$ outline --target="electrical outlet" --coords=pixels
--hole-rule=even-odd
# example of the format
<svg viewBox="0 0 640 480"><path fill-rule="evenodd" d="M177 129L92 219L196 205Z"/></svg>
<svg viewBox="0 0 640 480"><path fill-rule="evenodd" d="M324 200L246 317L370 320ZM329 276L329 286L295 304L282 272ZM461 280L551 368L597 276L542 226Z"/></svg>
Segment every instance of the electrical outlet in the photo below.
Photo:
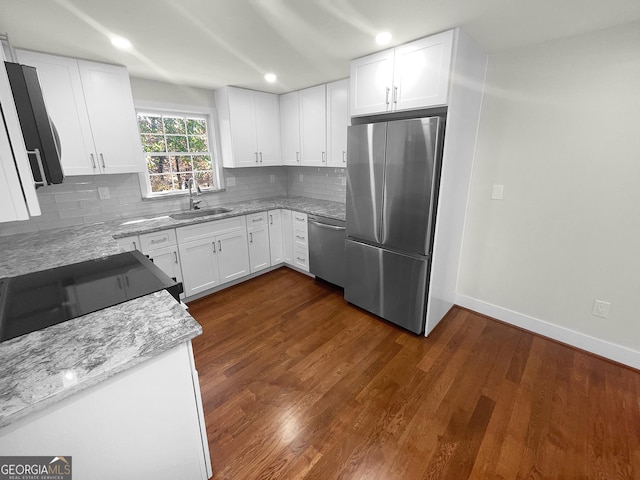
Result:
<svg viewBox="0 0 640 480"><path fill-rule="evenodd" d="M276 181L276 176L273 174L271 174L270 177L270 183L275 183Z"/></svg>
<svg viewBox="0 0 640 480"><path fill-rule="evenodd" d="M346 186L346 177L342 177L341 180L341 185Z"/></svg>
<svg viewBox="0 0 640 480"><path fill-rule="evenodd" d="M302 183L303 183L303 174L299 174L299 182Z"/></svg>
<svg viewBox="0 0 640 480"><path fill-rule="evenodd" d="M610 309L610 304L611 303L595 299L593 303L592 311L592 315L606 319L608 317Z"/></svg>
<svg viewBox="0 0 640 480"><path fill-rule="evenodd" d="M98 189L99 199L104 200L110 199L110 195L109 188L107 187L99 187Z"/></svg>
<svg viewBox="0 0 640 480"><path fill-rule="evenodd" d="M498 200L502 200L504 191L504 185L493 185L491 197L491 199Z"/></svg>

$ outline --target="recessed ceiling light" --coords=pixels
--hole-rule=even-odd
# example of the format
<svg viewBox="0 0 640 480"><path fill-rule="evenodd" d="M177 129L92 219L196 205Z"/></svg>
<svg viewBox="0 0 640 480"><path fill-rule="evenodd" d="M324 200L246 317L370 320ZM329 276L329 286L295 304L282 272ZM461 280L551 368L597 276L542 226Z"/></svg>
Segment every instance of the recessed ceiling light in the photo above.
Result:
<svg viewBox="0 0 640 480"><path fill-rule="evenodd" d="M122 50L126 50L132 48L132 46L131 42L127 39L123 37L117 37L117 36L111 38L111 43L117 48Z"/></svg>
<svg viewBox="0 0 640 480"><path fill-rule="evenodd" d="M277 80L277 76L273 73L266 73L264 76L264 78L267 82L272 83L273 83Z"/></svg>
<svg viewBox="0 0 640 480"><path fill-rule="evenodd" d="M376 40L377 44L381 45L385 45L389 43L391 41L392 37L391 33L387 32L381 32L376 36Z"/></svg>

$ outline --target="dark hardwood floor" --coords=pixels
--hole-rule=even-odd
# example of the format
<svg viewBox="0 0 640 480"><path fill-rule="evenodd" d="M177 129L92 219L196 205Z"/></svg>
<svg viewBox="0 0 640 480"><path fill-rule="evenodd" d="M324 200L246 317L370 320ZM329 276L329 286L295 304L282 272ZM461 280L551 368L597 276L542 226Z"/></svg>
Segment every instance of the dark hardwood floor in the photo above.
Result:
<svg viewBox="0 0 640 480"><path fill-rule="evenodd" d="M189 304L191 313L202 325L205 333L192 342L202 390L214 479L453 479L640 479L640 373L460 308L454 308L428 338L416 336L377 319L345 302L341 291L284 267Z"/></svg>

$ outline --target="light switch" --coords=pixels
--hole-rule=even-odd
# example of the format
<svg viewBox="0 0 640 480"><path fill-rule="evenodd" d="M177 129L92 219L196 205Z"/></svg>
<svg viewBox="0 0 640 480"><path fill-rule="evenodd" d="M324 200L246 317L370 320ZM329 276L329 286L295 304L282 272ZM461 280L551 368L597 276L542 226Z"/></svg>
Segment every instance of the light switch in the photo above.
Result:
<svg viewBox="0 0 640 480"><path fill-rule="evenodd" d="M496 185L494 184L492 189L491 198L491 199L498 200L502 200L503 198L504 185Z"/></svg>

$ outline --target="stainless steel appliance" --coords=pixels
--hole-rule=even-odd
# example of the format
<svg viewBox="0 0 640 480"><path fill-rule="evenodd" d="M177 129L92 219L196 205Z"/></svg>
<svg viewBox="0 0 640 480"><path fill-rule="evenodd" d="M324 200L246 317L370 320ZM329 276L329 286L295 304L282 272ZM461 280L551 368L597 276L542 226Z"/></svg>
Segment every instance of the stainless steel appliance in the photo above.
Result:
<svg viewBox="0 0 640 480"><path fill-rule="evenodd" d="M179 294L183 292L182 284L169 277L144 255L137 251L133 251L13 277L0 278L0 341L4 341L136 298L165 289L179 302Z"/></svg>
<svg viewBox="0 0 640 480"><path fill-rule="evenodd" d="M37 188L45 185L62 183L64 178L60 157L61 147L55 128L48 115L35 67L26 66L17 63L5 62L5 65L22 131L25 144L31 165L31 169Z"/></svg>
<svg viewBox="0 0 640 480"><path fill-rule="evenodd" d="M345 282L345 222L340 220L314 215L308 215L309 257L309 271L317 277L344 288Z"/></svg>
<svg viewBox="0 0 640 480"><path fill-rule="evenodd" d="M345 300L419 335L424 332L427 292L430 270L433 230L435 221L444 121L442 116L373 123L350 126L348 130L347 192L346 211L346 271Z"/></svg>

